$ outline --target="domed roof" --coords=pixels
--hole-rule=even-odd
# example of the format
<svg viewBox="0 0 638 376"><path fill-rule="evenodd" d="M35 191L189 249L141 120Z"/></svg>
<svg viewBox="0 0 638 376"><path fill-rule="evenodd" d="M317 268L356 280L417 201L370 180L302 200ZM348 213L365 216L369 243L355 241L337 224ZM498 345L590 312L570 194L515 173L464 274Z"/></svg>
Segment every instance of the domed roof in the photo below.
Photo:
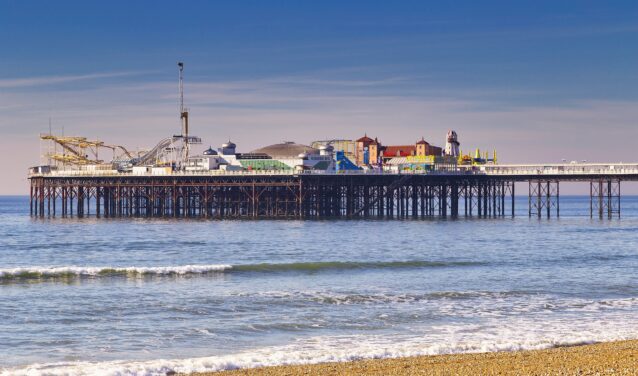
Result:
<svg viewBox="0 0 638 376"><path fill-rule="evenodd" d="M292 142L285 142L271 145L258 149L257 149L250 152L256 154L261 153L266 154L274 158L297 158L300 154L304 153L308 155L313 154L319 154L319 150L306 145L299 144Z"/></svg>
<svg viewBox="0 0 638 376"><path fill-rule="evenodd" d="M229 140L227 143L222 144L222 148L229 148L233 149L236 148L236 144Z"/></svg>
<svg viewBox="0 0 638 376"><path fill-rule="evenodd" d="M209 145L209 148L203 152L203 155L217 155L218 153L213 149Z"/></svg>
<svg viewBox="0 0 638 376"><path fill-rule="evenodd" d="M364 136L356 140L356 142L369 143L371 143L375 141L366 135L368 134L366 134L364 135Z"/></svg>

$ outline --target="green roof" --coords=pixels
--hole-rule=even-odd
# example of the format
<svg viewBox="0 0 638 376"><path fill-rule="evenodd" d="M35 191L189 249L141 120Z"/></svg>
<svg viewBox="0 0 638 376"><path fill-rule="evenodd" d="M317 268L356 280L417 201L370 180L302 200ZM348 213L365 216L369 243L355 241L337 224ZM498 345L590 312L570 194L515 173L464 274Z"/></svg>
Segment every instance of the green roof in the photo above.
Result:
<svg viewBox="0 0 638 376"><path fill-rule="evenodd" d="M239 160L239 161L243 168L247 169L256 170L292 170L292 168L286 164L276 160L268 159L263 159L261 160Z"/></svg>

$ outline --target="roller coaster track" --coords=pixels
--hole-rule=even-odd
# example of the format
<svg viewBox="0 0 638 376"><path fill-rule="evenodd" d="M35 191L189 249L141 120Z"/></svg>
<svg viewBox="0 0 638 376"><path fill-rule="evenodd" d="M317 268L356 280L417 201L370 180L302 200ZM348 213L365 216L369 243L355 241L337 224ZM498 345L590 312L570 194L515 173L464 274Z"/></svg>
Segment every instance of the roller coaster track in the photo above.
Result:
<svg viewBox="0 0 638 376"><path fill-rule="evenodd" d="M160 141L154 148L139 157L132 160L134 165L143 165L154 164L157 160L157 156L163 153L165 149L172 145L173 141L173 137L169 137Z"/></svg>

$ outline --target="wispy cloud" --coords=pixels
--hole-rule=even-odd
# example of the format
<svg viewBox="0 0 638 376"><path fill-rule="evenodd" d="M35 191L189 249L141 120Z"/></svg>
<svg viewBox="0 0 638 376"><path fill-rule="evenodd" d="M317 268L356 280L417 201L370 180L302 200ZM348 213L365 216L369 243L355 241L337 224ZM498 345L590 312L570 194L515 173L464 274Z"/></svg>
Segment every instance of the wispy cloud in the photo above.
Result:
<svg viewBox="0 0 638 376"><path fill-rule="evenodd" d="M135 75L144 72L112 72L110 73L97 73L81 75L51 76L46 76L22 78L0 79L0 88L9 88L32 87L67 83L72 82L110 78Z"/></svg>

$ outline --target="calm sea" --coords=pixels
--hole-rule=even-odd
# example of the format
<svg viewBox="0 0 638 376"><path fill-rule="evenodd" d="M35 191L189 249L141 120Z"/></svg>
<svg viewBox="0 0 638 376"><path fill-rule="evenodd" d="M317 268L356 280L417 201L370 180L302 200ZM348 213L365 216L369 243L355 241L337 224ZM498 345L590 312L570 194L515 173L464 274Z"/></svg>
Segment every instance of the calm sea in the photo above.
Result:
<svg viewBox="0 0 638 376"><path fill-rule="evenodd" d="M272 365L428 354L545 348L560 345L638 338L638 197L622 197L622 219L589 219L588 197L561 197L561 219L528 219L525 198L519 199L517 218L441 220L322 220L292 221L113 219L78 218L30 219L27 197L0 197L0 374L164 374L170 371L201 371Z"/></svg>

